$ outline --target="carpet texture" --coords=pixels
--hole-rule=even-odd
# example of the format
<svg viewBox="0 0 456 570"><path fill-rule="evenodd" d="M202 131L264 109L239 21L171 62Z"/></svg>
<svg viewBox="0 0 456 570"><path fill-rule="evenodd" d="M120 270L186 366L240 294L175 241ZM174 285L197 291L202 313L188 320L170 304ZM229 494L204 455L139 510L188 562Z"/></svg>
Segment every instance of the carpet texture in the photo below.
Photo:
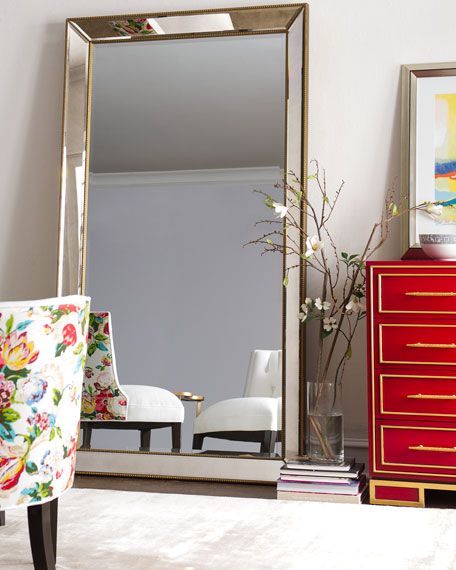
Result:
<svg viewBox="0 0 456 570"><path fill-rule="evenodd" d="M73 489L60 500L58 568L62 570L147 570L151 569L196 570L204 569L225 570L354 570L456 570L456 510L402 508L277 501L270 500ZM25 509L7 511L7 526L0 528L0 568L11 570L32 570Z"/></svg>

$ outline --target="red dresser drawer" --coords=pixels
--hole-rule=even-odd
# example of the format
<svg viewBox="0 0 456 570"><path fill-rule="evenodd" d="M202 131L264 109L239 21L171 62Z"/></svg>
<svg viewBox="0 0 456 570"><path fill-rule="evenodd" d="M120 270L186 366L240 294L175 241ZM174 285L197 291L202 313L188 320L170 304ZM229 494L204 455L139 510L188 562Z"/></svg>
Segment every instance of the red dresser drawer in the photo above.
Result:
<svg viewBox="0 0 456 570"><path fill-rule="evenodd" d="M425 365L456 365L456 325L390 324L379 324L379 364L402 364Z"/></svg>
<svg viewBox="0 0 456 570"><path fill-rule="evenodd" d="M382 416L414 415L421 417L428 417L440 416L456 420L456 377L446 376L424 376L378 374L378 402L377 413Z"/></svg>
<svg viewBox="0 0 456 570"><path fill-rule="evenodd" d="M449 273L417 274L409 273L387 273L379 272L378 277L378 313L413 313L436 314L449 314L456 313L456 275Z"/></svg>
<svg viewBox="0 0 456 570"><path fill-rule="evenodd" d="M409 424L396 425L388 423L379 423L377 427L377 470L396 473L431 474L442 477L453 477L456 482L456 427L437 427L430 423L425 426Z"/></svg>

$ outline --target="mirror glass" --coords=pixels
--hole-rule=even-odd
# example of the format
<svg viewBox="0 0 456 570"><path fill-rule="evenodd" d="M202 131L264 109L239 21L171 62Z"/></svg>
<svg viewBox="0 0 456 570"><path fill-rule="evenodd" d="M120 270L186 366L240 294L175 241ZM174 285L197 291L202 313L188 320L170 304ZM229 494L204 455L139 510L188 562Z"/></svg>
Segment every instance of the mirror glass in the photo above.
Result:
<svg viewBox="0 0 456 570"><path fill-rule="evenodd" d="M279 255L261 256L255 247L245 245L262 230L254 223L268 216L262 196L253 190L269 192L282 179L285 166L286 113L286 35L272 34L93 44L92 60L85 261L82 275L84 292L92 297L92 310L101 313L90 340L95 347L87 366L97 397L85 403L87 416L101 422L121 413L128 401L128 422L114 421L104 429L92 429L91 448L215 454L280 454L282 375L283 287L283 260ZM114 367L120 387L114 403L107 397Z"/></svg>

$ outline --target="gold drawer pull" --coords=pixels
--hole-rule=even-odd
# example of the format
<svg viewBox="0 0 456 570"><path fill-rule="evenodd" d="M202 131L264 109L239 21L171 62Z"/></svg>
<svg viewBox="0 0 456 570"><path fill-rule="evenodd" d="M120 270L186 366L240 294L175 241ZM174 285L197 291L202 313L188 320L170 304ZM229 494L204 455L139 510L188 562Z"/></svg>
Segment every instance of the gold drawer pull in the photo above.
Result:
<svg viewBox="0 0 456 570"><path fill-rule="evenodd" d="M451 395L440 395L424 394L418 393L420 394L410 394L406 396L407 398L412 399L420 399L439 400L456 400L456 396L455 394Z"/></svg>
<svg viewBox="0 0 456 570"><path fill-rule="evenodd" d="M435 344L431 343L424 343L416 342L418 343L414 343L406 344L407 347L414 348L435 348L450 349L454 349L456 348L456 344L455 343L445 344L439 343Z"/></svg>
<svg viewBox="0 0 456 570"><path fill-rule="evenodd" d="M430 446L419 445L415 446L409 446L408 449L411 450L422 451L443 452L447 452L456 453L456 446L454 447L436 447Z"/></svg>
<svg viewBox="0 0 456 570"><path fill-rule="evenodd" d="M406 297L407 296L420 297L456 297L456 292L423 292L417 291L415 292L405 292Z"/></svg>

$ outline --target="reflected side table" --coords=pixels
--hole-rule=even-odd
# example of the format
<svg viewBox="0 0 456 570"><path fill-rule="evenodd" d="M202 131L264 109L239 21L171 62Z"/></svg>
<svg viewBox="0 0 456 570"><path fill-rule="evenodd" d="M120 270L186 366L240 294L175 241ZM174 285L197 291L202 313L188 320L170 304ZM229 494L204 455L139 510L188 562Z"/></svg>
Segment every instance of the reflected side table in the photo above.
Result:
<svg viewBox="0 0 456 570"><path fill-rule="evenodd" d="M205 397L201 395L195 395L191 392L184 391L182 392L173 392L181 401L186 402L196 402L196 416L200 416L202 405L203 400L204 402Z"/></svg>

